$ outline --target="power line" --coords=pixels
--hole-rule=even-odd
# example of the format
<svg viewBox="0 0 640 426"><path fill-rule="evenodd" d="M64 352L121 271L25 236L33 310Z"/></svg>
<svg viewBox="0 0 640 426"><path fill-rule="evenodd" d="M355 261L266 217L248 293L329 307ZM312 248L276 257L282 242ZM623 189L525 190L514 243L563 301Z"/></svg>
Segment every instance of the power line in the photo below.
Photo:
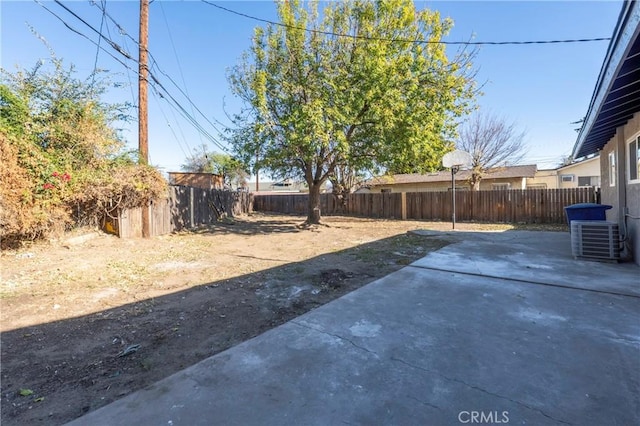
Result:
<svg viewBox="0 0 640 426"><path fill-rule="evenodd" d="M129 83L129 86L132 99L132 103L134 106L137 105L137 99L134 92L133 87L133 82L131 76L130 70L127 68L126 70ZM124 40L123 38L124 45L126 50L128 51L128 45L125 38Z"/></svg>
<svg viewBox="0 0 640 426"><path fill-rule="evenodd" d="M187 150L191 153L193 151L186 137L178 119L175 113L176 109L166 98L165 100L169 105L171 114L177 126L178 130ZM157 88L153 84L152 87L154 90L154 95L157 94L156 98L158 97L163 98L162 94L158 92ZM167 121L167 125L169 126L169 120L163 112ZM177 136L172 127L172 131L177 139ZM200 134L199 130L198 132L199 136ZM162 108L161 111L162 113Z"/></svg>
<svg viewBox="0 0 640 426"><path fill-rule="evenodd" d="M168 30L170 40L178 66L185 89L184 90L176 83L174 79L159 66L159 63L152 53L153 52L149 52L149 55L156 69L170 80L173 85L178 89L191 105L193 111L194 107L209 123L214 129L220 133L222 133L219 128L212 123L199 109L191 100L184 77L180 63L178 59L175 47L168 23L165 15L164 19ZM139 46L139 42L134 38L106 11L104 6L98 6L96 3L92 3L100 8L118 29L122 35L125 35ZM162 6L162 2L160 2L163 14L164 16L164 10Z"/></svg>
<svg viewBox="0 0 640 426"><path fill-rule="evenodd" d="M156 102L161 113L165 119L166 123L173 135L180 149L186 158L187 157L189 156L186 152L175 131L172 126L171 126L167 116L162 108L162 107L158 98L159 97L156 93L155 87L153 91L152 89L152 95L153 95Z"/></svg>
<svg viewBox="0 0 640 426"><path fill-rule="evenodd" d="M171 76L160 68L156 60L150 55L152 59L153 63L152 67L155 67L155 69L169 79L169 80L180 92L192 106L214 129L220 133L222 133L218 127L207 117L191 99L187 93L179 86Z"/></svg>
<svg viewBox="0 0 640 426"><path fill-rule="evenodd" d="M184 75L175 45L164 9L163 2L160 2L160 7L169 38L170 42L182 81L187 97L189 97L188 87L185 80ZM195 115L194 108L191 104L191 113ZM200 142L203 143L202 136L203 135L199 134Z"/></svg>
<svg viewBox="0 0 640 426"><path fill-rule="evenodd" d="M59 20L71 31L79 35L98 47L101 50L106 53L123 66L128 69L131 69L127 64L108 51L97 43L81 32L72 27L62 18L50 9L48 8L38 0L33 0L38 4Z"/></svg>
<svg viewBox="0 0 640 426"><path fill-rule="evenodd" d="M192 154L193 150L190 145L187 138L186 138L183 130L179 120L176 114L176 109L172 107L171 106L170 111L174 121L176 124L181 137L185 145L187 150Z"/></svg>
<svg viewBox="0 0 640 426"><path fill-rule="evenodd" d="M213 143L220 148L223 152L227 152L227 149L196 120L167 90L164 86L149 69L149 75L156 85L161 88L164 92L178 109L178 110L187 120L191 122L194 127L198 130ZM161 97L165 96L160 93Z"/></svg>
<svg viewBox="0 0 640 426"><path fill-rule="evenodd" d="M99 35L100 38L105 40L113 49L117 51L128 59L135 60L129 53L124 51L121 47L110 39L103 35L102 32L96 29L73 11L66 6L59 0L54 0L56 4L60 6L79 20L92 30ZM35 1L42 5L39 1Z"/></svg>
<svg viewBox="0 0 640 426"><path fill-rule="evenodd" d="M154 84L160 87L164 91L165 97L158 90L158 94L167 101L172 108L176 108L194 127L197 131L201 133L224 152L228 152L226 148L212 135L190 114L186 110L149 69L149 76ZM70 30L88 40L110 56L127 69L137 73L139 72L133 69L127 64L105 49L97 43L81 32L72 27L62 18L38 0L33 0L59 20ZM109 39L87 22L67 7L61 4L59 0L54 1L96 33L121 55L137 63L138 61L134 58L125 50L116 43ZM187 99L195 108L207 121L213 127L219 132L220 131L187 96ZM186 96L184 92L167 73L163 71L156 65L157 69L171 80L172 83L179 89L182 94ZM157 61L150 54L155 64ZM168 97L173 103L173 104L166 99ZM116 24L121 29L122 27Z"/></svg>
<svg viewBox="0 0 640 426"><path fill-rule="evenodd" d="M609 37L572 39L552 40L516 41L454 41L432 40L407 39L375 37L347 34L313 29L286 24L257 17L233 10L216 4L206 0L200 0L204 3L229 13L260 22L291 29L295 29L317 34L362 40L420 44L432 44L476 46L485 45L520 45L543 44L558 44L607 41L612 39Z"/></svg>
<svg viewBox="0 0 640 426"><path fill-rule="evenodd" d="M100 44L101 38L99 38L98 41L98 46L96 50L95 60L94 61L93 78L95 78L95 75L97 71L97 65L99 56L100 48ZM103 29L105 18L105 16L103 12L101 19L100 28L100 33L101 35Z"/></svg>
<svg viewBox="0 0 640 426"><path fill-rule="evenodd" d="M106 4L99 5L94 1L92 1L91 4L99 8L116 27L120 33L122 35L127 37L131 40L137 45L140 43L124 29L106 10ZM106 0L100 0L103 1L106 3Z"/></svg>
<svg viewBox="0 0 640 426"><path fill-rule="evenodd" d="M100 0L101 2L101 8L103 12L106 16L107 13L106 8L106 1L108 0ZM106 30L109 37L110 39L114 38L111 36L110 28L109 30L109 25L107 25ZM95 0L91 0L91 4L96 5Z"/></svg>
<svg viewBox="0 0 640 426"><path fill-rule="evenodd" d="M70 26L66 21L44 5L40 1L36 0L35 1L55 17L61 21L68 29L86 39L95 45L96 45L99 50L102 50L127 69L133 71L137 73L137 71L132 69L130 66L115 56L97 43L81 32ZM152 76L151 71L148 75ZM127 53L127 57L131 57ZM197 130L199 130L197 126L195 126ZM163 96L160 94L161 98ZM170 107L172 105L169 103Z"/></svg>
<svg viewBox="0 0 640 426"><path fill-rule="evenodd" d="M153 62L152 67L155 66L158 72L164 75L176 87L189 103L193 112L194 108L218 133L222 133L220 129L205 115L191 99L190 95L177 84L174 79L159 66L158 62L152 53L149 51L149 56ZM106 11L104 6L101 7L94 3L97 7L103 11L106 15L116 26L121 33L126 36L134 42L139 45L138 41L127 33L125 29ZM216 139L215 144L217 146L225 152L228 150ZM70 10L70 12L75 16L95 31L96 30ZM184 77L178 60L178 65L182 78L186 90L186 83L184 83ZM170 32L169 31L169 36L177 59L177 55ZM116 50L121 49L116 43L110 42L117 46ZM165 92L169 93L166 88L162 87ZM59 3L59 0L54 0L58 3ZM159 83L159 82L156 77L156 82Z"/></svg>

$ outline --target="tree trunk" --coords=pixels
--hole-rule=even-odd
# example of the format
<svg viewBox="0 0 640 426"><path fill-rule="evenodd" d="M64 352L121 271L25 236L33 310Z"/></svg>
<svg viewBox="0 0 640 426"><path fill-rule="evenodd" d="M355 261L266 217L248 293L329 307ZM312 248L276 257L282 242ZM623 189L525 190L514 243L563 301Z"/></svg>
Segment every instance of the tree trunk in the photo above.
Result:
<svg viewBox="0 0 640 426"><path fill-rule="evenodd" d="M471 190L475 191L479 191L480 189L480 182L482 178L483 177L479 174L475 172L473 172L470 180L470 184Z"/></svg>
<svg viewBox="0 0 640 426"><path fill-rule="evenodd" d="M321 185L317 184L310 184L309 187L309 195L308 214L306 222L307 225L315 224L319 224L321 219L320 202L320 193Z"/></svg>
<svg viewBox="0 0 640 426"><path fill-rule="evenodd" d="M350 192L345 186L337 182L332 182L332 194L335 198L337 203L337 211L341 213L346 213L347 209L347 205L348 199Z"/></svg>

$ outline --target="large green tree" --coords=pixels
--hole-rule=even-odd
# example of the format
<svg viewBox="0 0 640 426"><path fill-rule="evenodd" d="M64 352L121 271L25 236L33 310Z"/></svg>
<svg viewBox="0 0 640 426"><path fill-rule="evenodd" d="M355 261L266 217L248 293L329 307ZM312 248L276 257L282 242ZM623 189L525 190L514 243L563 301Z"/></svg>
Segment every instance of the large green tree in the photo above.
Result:
<svg viewBox="0 0 640 426"><path fill-rule="evenodd" d="M281 24L256 28L252 47L229 73L229 82L234 93L244 102L245 109L234 117L234 127L229 130L229 139L239 155L257 168L270 171L274 176L304 179L309 187L308 223L318 223L320 219L319 200L320 187L330 178L337 180L336 169L349 178L365 170L398 172L421 171L438 168L443 154L453 147L456 119L468 111L476 91L469 54L462 50L452 61L447 58L444 44L438 43L453 25L451 19L441 19L438 12L427 10L417 11L412 0L397 0L332 2L319 14L316 2L304 3L295 0L276 3Z"/></svg>

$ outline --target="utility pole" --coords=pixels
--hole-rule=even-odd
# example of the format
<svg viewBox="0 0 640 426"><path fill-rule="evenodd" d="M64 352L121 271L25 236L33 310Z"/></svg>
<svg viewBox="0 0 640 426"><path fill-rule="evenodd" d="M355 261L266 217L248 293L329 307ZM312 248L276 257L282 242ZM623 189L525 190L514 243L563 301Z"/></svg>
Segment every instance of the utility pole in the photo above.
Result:
<svg viewBox="0 0 640 426"><path fill-rule="evenodd" d="M148 165L149 160L148 151L148 71L148 24L149 0L140 0L140 19L139 42L139 106L138 110L139 128L139 164ZM143 238L150 238L150 207L147 205L142 207L142 234Z"/></svg>

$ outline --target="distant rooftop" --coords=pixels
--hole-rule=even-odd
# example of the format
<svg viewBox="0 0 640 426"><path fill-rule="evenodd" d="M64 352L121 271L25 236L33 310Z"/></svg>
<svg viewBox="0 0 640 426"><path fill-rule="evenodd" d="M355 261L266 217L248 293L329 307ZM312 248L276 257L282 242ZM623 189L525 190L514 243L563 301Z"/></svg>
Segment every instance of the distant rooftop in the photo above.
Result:
<svg viewBox="0 0 640 426"><path fill-rule="evenodd" d="M440 182L451 181L451 172L447 170L432 173L422 174L415 173L413 174L402 174L390 175L372 178L365 182L365 185L413 184L418 183ZM490 169L484 175L483 179L497 179L527 177L534 177L537 170L537 165L520 165L516 166L507 166ZM465 180L471 177L471 171L467 170L462 170L456 174L456 180Z"/></svg>

